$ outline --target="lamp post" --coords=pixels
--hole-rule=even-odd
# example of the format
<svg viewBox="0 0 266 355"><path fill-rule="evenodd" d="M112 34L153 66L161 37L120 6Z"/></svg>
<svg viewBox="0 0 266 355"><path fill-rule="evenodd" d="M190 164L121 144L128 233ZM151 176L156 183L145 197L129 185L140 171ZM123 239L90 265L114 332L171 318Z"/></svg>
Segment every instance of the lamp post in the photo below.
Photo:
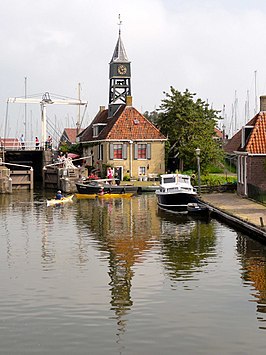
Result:
<svg viewBox="0 0 266 355"><path fill-rule="evenodd" d="M201 193L200 178L200 148L196 148L197 165L198 173L198 192L200 196Z"/></svg>

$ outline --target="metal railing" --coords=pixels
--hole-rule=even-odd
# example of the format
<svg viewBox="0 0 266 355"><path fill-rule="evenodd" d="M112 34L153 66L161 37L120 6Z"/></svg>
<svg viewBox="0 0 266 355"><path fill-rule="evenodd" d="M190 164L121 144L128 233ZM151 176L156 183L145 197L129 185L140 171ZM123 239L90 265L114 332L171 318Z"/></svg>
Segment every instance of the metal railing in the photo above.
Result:
<svg viewBox="0 0 266 355"><path fill-rule="evenodd" d="M26 151L33 150L45 150L52 149L52 146L47 142L41 142L37 145L35 141L26 141L23 143L16 141L9 143L11 142L6 142L0 141L0 150L12 151L13 150L28 150Z"/></svg>

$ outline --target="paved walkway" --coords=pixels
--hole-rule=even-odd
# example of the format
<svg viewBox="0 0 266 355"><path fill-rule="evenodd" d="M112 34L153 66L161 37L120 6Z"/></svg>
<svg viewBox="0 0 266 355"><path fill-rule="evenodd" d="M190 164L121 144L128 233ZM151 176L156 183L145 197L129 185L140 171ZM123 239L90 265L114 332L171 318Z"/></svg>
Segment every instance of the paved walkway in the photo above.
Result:
<svg viewBox="0 0 266 355"><path fill-rule="evenodd" d="M209 205L222 211L230 215L240 219L245 222L249 223L261 229L266 229L261 227L261 217L265 228L266 226L266 207L258 203L252 201L248 199L240 197L235 193L214 193L210 194L201 194L201 200L205 202Z"/></svg>

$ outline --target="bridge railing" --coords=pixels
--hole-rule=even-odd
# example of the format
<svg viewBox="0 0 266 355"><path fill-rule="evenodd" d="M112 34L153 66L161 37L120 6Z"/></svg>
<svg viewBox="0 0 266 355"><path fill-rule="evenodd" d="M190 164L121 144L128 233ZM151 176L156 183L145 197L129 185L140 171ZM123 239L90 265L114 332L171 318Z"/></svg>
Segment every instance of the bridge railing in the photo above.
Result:
<svg viewBox="0 0 266 355"><path fill-rule="evenodd" d="M40 142L38 146L35 141L26 141L23 143L22 144L19 140L11 142L6 142L0 141L0 150L9 150L7 151L16 150L47 150L53 148L46 142Z"/></svg>

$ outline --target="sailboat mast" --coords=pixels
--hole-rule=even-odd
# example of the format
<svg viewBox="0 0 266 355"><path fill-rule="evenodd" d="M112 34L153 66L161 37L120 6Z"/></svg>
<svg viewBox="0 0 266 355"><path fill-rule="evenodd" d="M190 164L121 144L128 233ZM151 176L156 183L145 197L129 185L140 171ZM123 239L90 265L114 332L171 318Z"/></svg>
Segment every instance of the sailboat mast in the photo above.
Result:
<svg viewBox="0 0 266 355"><path fill-rule="evenodd" d="M24 124L25 127L23 128L25 129L24 136L25 142L27 138L27 105L25 102L24 109L24 113L25 117ZM27 77L25 77L24 80L24 90L25 100L27 97Z"/></svg>
<svg viewBox="0 0 266 355"><path fill-rule="evenodd" d="M258 109L257 106L257 71L256 69L254 73L255 77L255 110L254 114L257 114Z"/></svg>
<svg viewBox="0 0 266 355"><path fill-rule="evenodd" d="M238 131L237 130L237 109L238 101L237 96L237 92L235 89L235 95L234 110L234 125L235 123L234 132Z"/></svg>
<svg viewBox="0 0 266 355"><path fill-rule="evenodd" d="M80 132L80 127L81 129L80 124L80 105L78 105L78 110L77 125L77 136ZM78 99L80 102L80 97L81 85L82 84L78 83Z"/></svg>

